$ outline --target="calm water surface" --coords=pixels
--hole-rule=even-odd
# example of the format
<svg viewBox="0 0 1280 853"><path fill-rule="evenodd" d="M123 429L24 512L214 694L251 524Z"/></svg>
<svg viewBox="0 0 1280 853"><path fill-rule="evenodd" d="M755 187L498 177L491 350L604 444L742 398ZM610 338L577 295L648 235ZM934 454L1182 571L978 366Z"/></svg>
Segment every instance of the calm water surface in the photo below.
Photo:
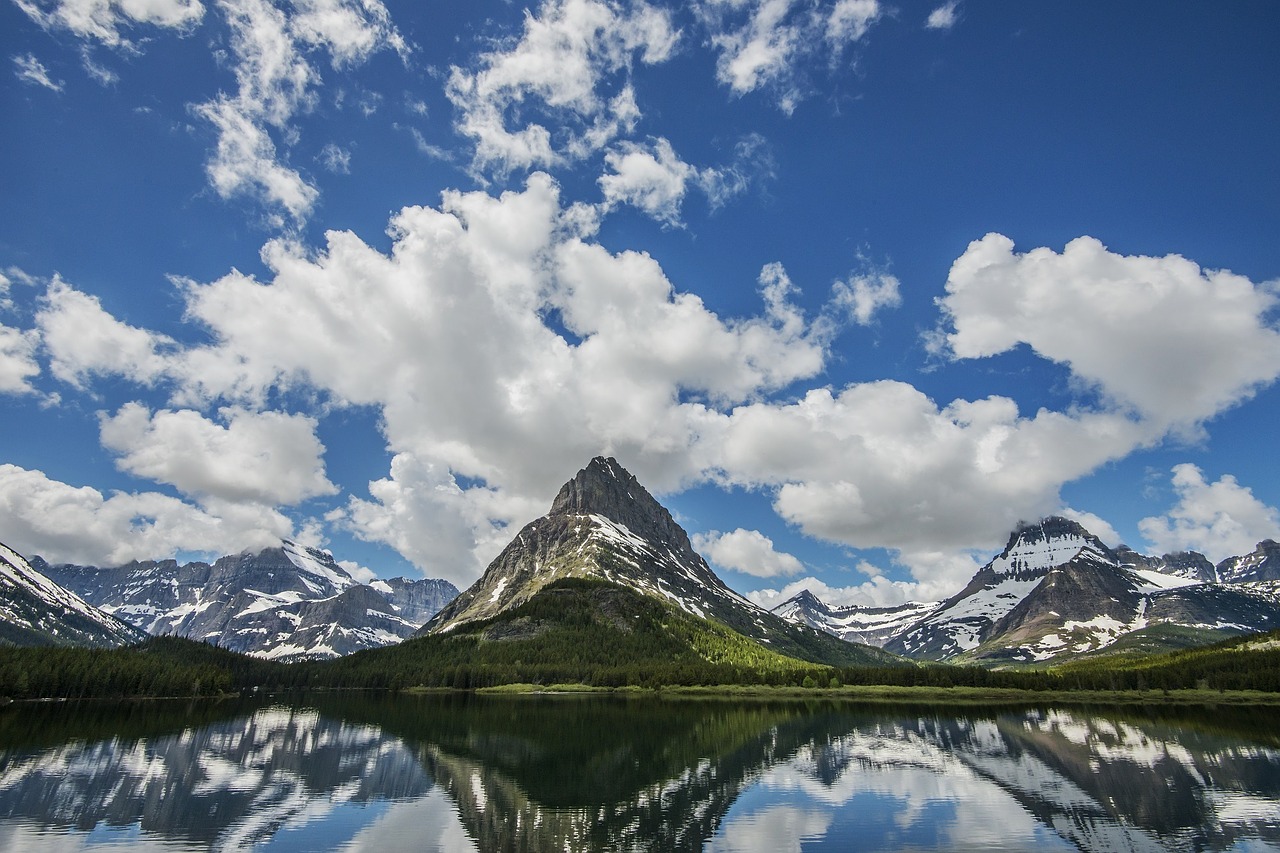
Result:
<svg viewBox="0 0 1280 853"><path fill-rule="evenodd" d="M928 851L933 850L1280 851L1280 732L1272 709L977 709L566 697L492 697L326 698L250 703L79 703L15 706L0 710L0 851L444 851L499 850Z"/></svg>

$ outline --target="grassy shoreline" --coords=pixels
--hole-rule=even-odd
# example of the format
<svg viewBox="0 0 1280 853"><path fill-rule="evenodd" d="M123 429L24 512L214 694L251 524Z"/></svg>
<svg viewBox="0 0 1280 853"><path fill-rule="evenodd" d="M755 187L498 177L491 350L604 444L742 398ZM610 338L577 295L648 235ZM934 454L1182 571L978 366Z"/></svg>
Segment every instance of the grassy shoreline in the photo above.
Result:
<svg viewBox="0 0 1280 853"><path fill-rule="evenodd" d="M520 696L545 695L602 695L673 698L793 700L817 699L846 701L856 703L910 703L955 705L1032 704L1235 705L1280 705L1280 693L1202 689L1162 690L1049 690L1041 691L1007 688L904 686L878 685L822 688L780 687L764 685L675 686L653 689L632 687L624 688L595 687L581 684L510 684L475 690L480 695ZM412 688L408 693L421 692Z"/></svg>

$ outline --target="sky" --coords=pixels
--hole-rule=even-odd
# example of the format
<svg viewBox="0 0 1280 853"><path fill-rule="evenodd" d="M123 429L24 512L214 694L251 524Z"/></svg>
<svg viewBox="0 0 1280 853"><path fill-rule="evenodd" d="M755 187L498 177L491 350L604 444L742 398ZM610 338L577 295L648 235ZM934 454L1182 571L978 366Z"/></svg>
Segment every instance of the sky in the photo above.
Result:
<svg viewBox="0 0 1280 853"><path fill-rule="evenodd" d="M695 0L691 2L352 0L0 0L0 541L29 556L103 566L139 559L210 557L270 546L286 536L330 551L357 576L442 576L464 588L594 455L612 455L667 505L726 583L765 606L807 587L832 603L880 606L956 593L1020 522L1065 513L1105 540L1154 554L1196 549L1216 562L1280 535L1280 310L1280 6L1274 3L882 2L878 0Z"/></svg>

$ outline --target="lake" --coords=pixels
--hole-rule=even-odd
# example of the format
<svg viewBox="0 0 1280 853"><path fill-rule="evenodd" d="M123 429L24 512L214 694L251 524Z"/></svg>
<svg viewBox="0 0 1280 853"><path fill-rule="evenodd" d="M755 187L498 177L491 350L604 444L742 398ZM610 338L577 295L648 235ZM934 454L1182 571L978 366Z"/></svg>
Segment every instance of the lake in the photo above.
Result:
<svg viewBox="0 0 1280 853"><path fill-rule="evenodd" d="M224 702L47 703L0 708L0 851L452 851L489 850L929 851L933 850L1280 851L1280 731L1273 708L1054 707L989 709L848 704L828 701L765 702L564 696L486 697L317 696Z"/></svg>

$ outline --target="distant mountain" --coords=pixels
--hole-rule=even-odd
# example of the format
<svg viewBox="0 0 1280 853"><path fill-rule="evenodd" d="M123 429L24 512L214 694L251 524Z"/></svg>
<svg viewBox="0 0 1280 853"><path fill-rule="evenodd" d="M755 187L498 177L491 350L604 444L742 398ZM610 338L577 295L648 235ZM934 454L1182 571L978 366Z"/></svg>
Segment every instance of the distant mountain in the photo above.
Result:
<svg viewBox="0 0 1280 853"><path fill-rule="evenodd" d="M692 548L687 534L637 480L612 458L597 457L562 487L547 515L527 524L489 566L479 580L445 607L421 631L425 634L444 634L469 623L501 616L528 602L548 585L566 578L596 579L620 586L675 607L693 618L714 620L774 651L805 660L836 664L890 662L894 658L874 649L838 642L825 633L782 620L729 589Z"/></svg>
<svg viewBox="0 0 1280 853"><path fill-rule="evenodd" d="M105 613L56 583L32 566L24 557L0 543L0 645L42 646L63 645L114 647L140 642L146 638L146 634Z"/></svg>
<svg viewBox="0 0 1280 853"><path fill-rule="evenodd" d="M884 648L913 658L985 664L1032 663L1096 652L1123 638L1159 625L1175 625L1202 630L1207 639L1280 627L1280 582L1205 583L1207 560L1196 554L1176 554L1157 559L1144 558L1125 548L1114 552L1076 522L1053 517L1016 529L1002 553L982 568L962 591L891 639ZM1239 577L1253 577L1257 568L1240 570ZM1265 556L1248 565L1265 565Z"/></svg>
<svg viewBox="0 0 1280 853"><path fill-rule="evenodd" d="M803 590L770 611L783 619L817 628L845 640L881 647L908 626L916 622L939 606L939 602L910 602L894 607L829 606L808 590Z"/></svg>
<svg viewBox="0 0 1280 853"><path fill-rule="evenodd" d="M328 658L395 643L408 637L458 591L444 580L379 580L370 585L360 584L325 552L285 540L280 547L224 557L215 562L135 561L112 569L71 565L49 565L35 557L44 572L97 606L151 634L183 636L264 658L287 660Z"/></svg>
<svg viewBox="0 0 1280 853"><path fill-rule="evenodd" d="M915 659L987 665L1032 664L1094 654L1113 647L1128 654L1149 653L1214 642L1225 637L1280 627L1280 544L1265 539L1253 553L1214 565L1202 554L1190 550L1151 558L1122 545L1111 550L1079 523L1063 518L1053 517L1015 529L1003 551L975 574L965 588L941 604L908 604L895 608L832 607L804 590L772 611L787 619Z"/></svg>
<svg viewBox="0 0 1280 853"><path fill-rule="evenodd" d="M1254 551L1247 555L1230 558L1218 564L1216 571L1219 579L1224 582L1245 583L1263 581L1280 581L1280 544L1269 538L1260 542Z"/></svg>

